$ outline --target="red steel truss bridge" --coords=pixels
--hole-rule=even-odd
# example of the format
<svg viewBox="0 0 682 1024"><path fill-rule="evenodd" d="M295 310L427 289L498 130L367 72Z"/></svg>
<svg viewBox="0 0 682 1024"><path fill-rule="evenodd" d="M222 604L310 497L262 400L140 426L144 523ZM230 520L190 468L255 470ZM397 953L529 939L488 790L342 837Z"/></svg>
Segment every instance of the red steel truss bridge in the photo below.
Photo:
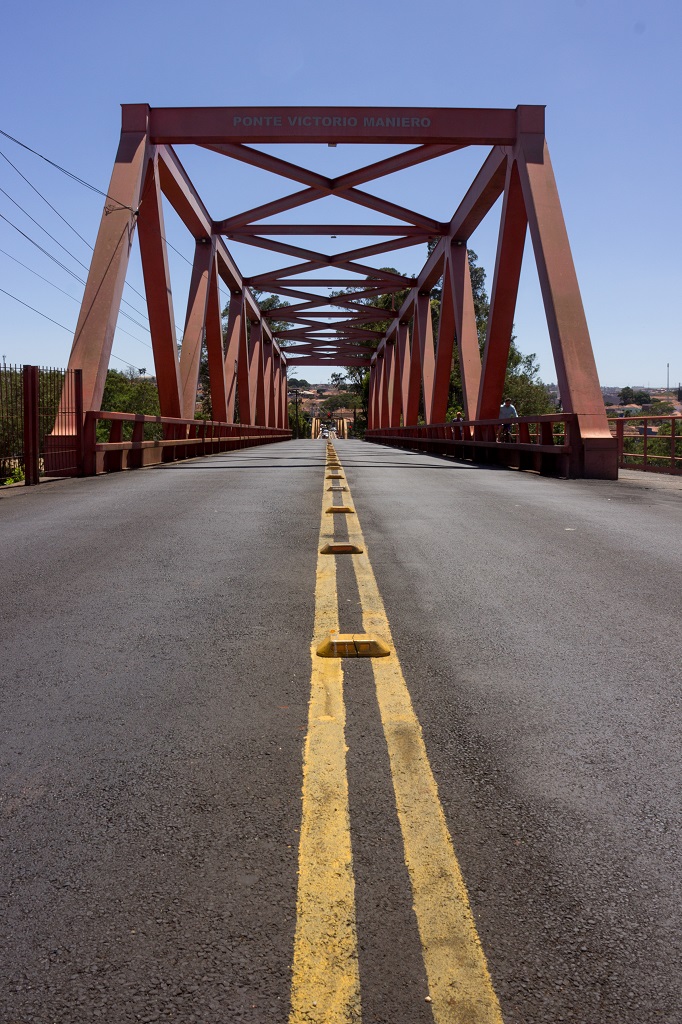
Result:
<svg viewBox="0 0 682 1024"><path fill-rule="evenodd" d="M371 439L400 445L419 437L418 429L440 426L445 421L452 358L459 359L466 429L456 440L480 452L495 445L494 423L499 416L526 235L530 233L562 400L570 476L616 476L616 449L606 420L592 348L546 140L543 106L519 106L514 109L289 107L157 108L139 104L123 106L122 131L68 367L82 370L84 410L99 411L133 237L139 240L162 417L186 420L193 418L203 341L207 348L213 416L218 423L233 424L237 410L240 423L278 430L287 428L286 369L289 358L297 365L361 366L370 367L369 435ZM443 222L370 193L364 187L385 177L472 145L484 148L481 167L449 221ZM182 146L200 146L295 184L285 196L227 216L210 215L177 155ZM410 148L332 179L254 147L278 143L334 145L383 144ZM467 252L468 238L503 196L485 349L479 350ZM177 346L162 197L170 204L196 241L180 355ZM268 218L315 204L331 195L352 204L359 216L355 223L282 223ZM414 279L367 264L367 259L426 242L435 243L424 266ZM230 252L231 240L292 259L289 265L244 278ZM333 254L295 244L296 235L339 240ZM430 291L442 281L442 307L436 338L431 320ZM289 305L262 312L253 289L283 297ZM371 303L378 296L407 290L404 301L390 312ZM230 291L227 331L221 321L220 280ZM527 429L515 438L518 451L533 450ZM354 237L371 238L370 244L353 245ZM542 440L553 442L551 423ZM348 294L330 296L331 288Z"/></svg>

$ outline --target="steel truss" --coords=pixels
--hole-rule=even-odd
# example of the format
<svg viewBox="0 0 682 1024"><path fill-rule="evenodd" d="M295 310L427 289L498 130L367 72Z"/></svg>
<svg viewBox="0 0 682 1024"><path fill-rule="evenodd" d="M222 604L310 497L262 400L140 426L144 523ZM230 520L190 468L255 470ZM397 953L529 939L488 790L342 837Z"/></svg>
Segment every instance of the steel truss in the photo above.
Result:
<svg viewBox="0 0 682 1024"><path fill-rule="evenodd" d="M83 369L85 409L99 410L133 236L138 231L162 416L193 416L203 338L207 346L214 419L233 423L238 388L240 421L279 428L287 423L286 382L287 356L298 365L370 366L370 428L443 422L446 414L450 371L456 345L467 420L495 418L502 400L525 238L529 230L538 272L564 411L576 417L585 476L613 476L616 456L606 418L582 302L545 137L543 106L520 106L515 109L257 108L151 108L146 105L125 105L120 142L68 367ZM486 159L450 221L445 223L368 193L359 186L471 145L490 147ZM191 143L304 186L286 196L219 220L211 219L172 147ZM248 144L309 143L410 145L414 148L332 179L254 148ZM503 199L485 348L480 359L467 252L468 238L502 195ZM161 195L172 205L195 240L195 253L181 352L178 358ZM331 195L389 218L395 223L314 224L269 222L265 219L309 204ZM368 258L434 239L439 240L416 279L364 264ZM243 278L229 252L225 238L295 259L286 267ZM330 254L286 242L291 236L370 237L378 241ZM254 287L294 300L290 305L262 313L253 294ZM392 311L370 305L373 296L410 289L399 309ZM442 301L438 335L434 339L429 292L442 278ZM232 293L224 341L218 286L221 278ZM331 298L327 290L357 288L356 292ZM272 332L272 321L286 322L288 328ZM378 321L390 326L380 334Z"/></svg>

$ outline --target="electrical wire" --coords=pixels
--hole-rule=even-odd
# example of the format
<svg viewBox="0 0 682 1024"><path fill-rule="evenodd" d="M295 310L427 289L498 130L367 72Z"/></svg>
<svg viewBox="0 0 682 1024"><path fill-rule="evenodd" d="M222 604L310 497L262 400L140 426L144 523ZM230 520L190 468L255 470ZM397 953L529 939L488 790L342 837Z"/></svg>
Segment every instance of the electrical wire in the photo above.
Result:
<svg viewBox="0 0 682 1024"><path fill-rule="evenodd" d="M82 299L75 297L18 259L0 247L0 252L51 286L77 303L81 303ZM124 334L152 351L152 346L133 335L129 332L117 325L117 331Z"/></svg>
<svg viewBox="0 0 682 1024"><path fill-rule="evenodd" d="M75 279L79 283L85 287L86 282L67 266L60 261L55 256L45 249L30 236L11 221L4 214L0 213L0 218L4 220L26 239L63 270ZM150 329L132 317L124 310L120 310L120 315L125 317L145 332L150 333ZM139 339L141 344L147 344Z"/></svg>
<svg viewBox="0 0 682 1024"><path fill-rule="evenodd" d="M96 193L115 202L122 209L128 209L133 213L137 212L133 208L123 203L81 178L32 148L12 136L0 128L0 134L21 147L37 156L73 180Z"/></svg>
<svg viewBox="0 0 682 1024"><path fill-rule="evenodd" d="M0 155L15 171L26 183L50 208L77 236L91 251L94 251L92 246L77 230L49 201L33 184L6 155L1 149Z"/></svg>
<svg viewBox="0 0 682 1024"><path fill-rule="evenodd" d="M87 272L90 268L83 263L66 247L60 242L38 221L31 215L10 195L4 189L0 187L0 193L4 194L22 213L38 227L54 242L81 267ZM138 314L148 320L147 314L133 306L131 303L124 299L121 300ZM143 325L139 325L144 331L149 329ZM16 227L13 223L12 226ZM28 238L30 236L24 236Z"/></svg>
<svg viewBox="0 0 682 1024"><path fill-rule="evenodd" d="M102 196L116 202L119 208L130 210L134 215L138 212L131 207L118 201L114 198L45 156L31 147L12 136L0 128L0 134L29 152L37 156L73 180ZM81 267L87 271L90 269L76 257L52 235L15 200L4 190L0 187L1 192L42 230ZM80 234L56 209L9 159L5 154L0 151L0 155L5 159L22 178L78 236L94 252L93 248ZM165 243L191 267L193 263L161 234ZM136 313L148 319L147 315L125 300L121 300L131 307ZM124 283L146 302L146 297L140 292L127 282ZM182 340L184 332L178 325L174 324L176 332ZM134 323L146 331L150 330L139 324L132 318L128 317ZM144 199L143 195L138 205L138 210ZM23 233L26 238L33 242L33 239ZM39 247L46 255L50 255L47 251ZM19 230L16 225L11 225ZM127 315L122 311L122 315ZM63 265L59 264L64 269Z"/></svg>
<svg viewBox="0 0 682 1024"><path fill-rule="evenodd" d="M32 311L71 334L73 333L72 328L69 328L43 313L39 310L20 299L11 293L0 287L0 292L13 299L25 307ZM135 365L126 360L119 357L112 352L112 357L134 369L140 370Z"/></svg>
<svg viewBox="0 0 682 1024"><path fill-rule="evenodd" d="M62 215L59 211L5 154L0 149L0 155L15 171L26 183L49 207L77 236L92 252L95 248L81 235L69 220ZM124 285L146 302L146 296L127 281ZM126 300L122 300L139 314L146 317L146 314L139 310ZM176 324L176 330L180 331L180 329Z"/></svg>

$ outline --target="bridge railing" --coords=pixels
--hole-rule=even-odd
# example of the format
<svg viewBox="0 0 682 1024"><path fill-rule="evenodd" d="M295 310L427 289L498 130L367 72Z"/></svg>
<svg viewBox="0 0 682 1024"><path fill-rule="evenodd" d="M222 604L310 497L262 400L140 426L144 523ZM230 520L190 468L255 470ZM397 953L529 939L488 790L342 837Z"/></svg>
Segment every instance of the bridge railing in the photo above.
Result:
<svg viewBox="0 0 682 1024"><path fill-rule="evenodd" d="M579 476L581 454L577 418L571 414L561 413L520 417L512 421L496 419L457 421L446 423L412 426L386 427L368 430L365 436L366 440L377 443L446 455L474 462L506 465L519 469L531 469L546 475ZM500 432L504 425L509 426L511 440L502 439Z"/></svg>
<svg viewBox="0 0 682 1024"><path fill-rule="evenodd" d="M612 434L617 440L618 462L619 468L632 469L678 475L682 474L682 418L670 415L664 416L645 416L608 418Z"/></svg>
<svg viewBox="0 0 682 1024"><path fill-rule="evenodd" d="M105 411L87 411L83 431L83 475L92 475L129 469L287 440L291 438L291 430L287 429L236 423L230 424L206 420L187 419ZM102 425L109 423L108 440L101 440Z"/></svg>

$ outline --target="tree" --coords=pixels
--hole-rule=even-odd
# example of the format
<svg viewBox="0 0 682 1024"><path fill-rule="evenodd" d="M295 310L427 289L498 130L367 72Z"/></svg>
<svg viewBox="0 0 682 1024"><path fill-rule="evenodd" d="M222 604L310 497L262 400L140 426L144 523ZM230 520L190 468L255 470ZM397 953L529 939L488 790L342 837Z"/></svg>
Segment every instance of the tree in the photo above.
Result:
<svg viewBox="0 0 682 1024"><path fill-rule="evenodd" d="M636 389L628 386L623 388L619 391L620 405L627 405L635 404L639 405L651 403L651 396L646 390Z"/></svg>
<svg viewBox="0 0 682 1024"><path fill-rule="evenodd" d="M141 377L133 368L125 372L111 369L108 370L102 399L101 408L105 410L156 416L160 416L160 408L157 384L154 378ZM163 431L159 425L147 424L144 430L144 439L155 439L161 437ZM97 425L98 440L107 442L110 426L105 421ZM132 423L123 423L123 439L128 440L132 435Z"/></svg>

